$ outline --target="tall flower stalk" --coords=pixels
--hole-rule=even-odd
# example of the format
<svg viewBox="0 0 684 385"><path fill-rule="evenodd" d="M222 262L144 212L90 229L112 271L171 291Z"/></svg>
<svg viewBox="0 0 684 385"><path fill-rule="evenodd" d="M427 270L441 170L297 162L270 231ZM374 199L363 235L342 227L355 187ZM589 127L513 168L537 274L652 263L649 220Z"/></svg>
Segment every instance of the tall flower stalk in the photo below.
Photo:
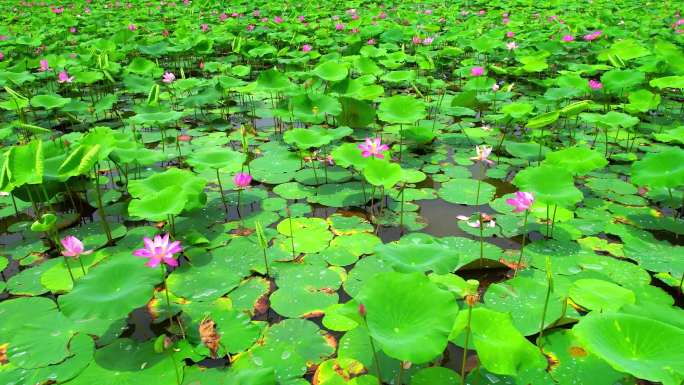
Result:
<svg viewBox="0 0 684 385"><path fill-rule="evenodd" d="M479 299L478 289L479 283L475 280L468 280L466 290L465 301L468 306L467 320L465 330L465 336L461 368L461 383L466 384L465 378L466 372L467 355L471 330L472 310Z"/></svg>
<svg viewBox="0 0 684 385"><path fill-rule="evenodd" d="M519 191L515 193L515 197L507 199L505 202L513 207L513 212L525 212L523 227L523 236L518 260L514 270L514 278L517 274L517 270L521 268L523 257L525 244L527 236L527 222L530 209L535 199L532 193Z"/></svg>

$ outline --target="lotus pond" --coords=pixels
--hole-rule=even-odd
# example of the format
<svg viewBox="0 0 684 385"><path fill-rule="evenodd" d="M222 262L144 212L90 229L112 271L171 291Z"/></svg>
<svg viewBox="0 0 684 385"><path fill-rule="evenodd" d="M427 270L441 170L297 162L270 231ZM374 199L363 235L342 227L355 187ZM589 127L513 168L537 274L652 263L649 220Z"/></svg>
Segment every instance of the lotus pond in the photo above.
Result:
<svg viewBox="0 0 684 385"><path fill-rule="evenodd" d="M315 1L136 1L19 2L3 1L0 31L0 384L139 385L384 385L532 384L590 385L682 384L684 379L684 247L684 22L676 2L511 0L453 2Z"/></svg>

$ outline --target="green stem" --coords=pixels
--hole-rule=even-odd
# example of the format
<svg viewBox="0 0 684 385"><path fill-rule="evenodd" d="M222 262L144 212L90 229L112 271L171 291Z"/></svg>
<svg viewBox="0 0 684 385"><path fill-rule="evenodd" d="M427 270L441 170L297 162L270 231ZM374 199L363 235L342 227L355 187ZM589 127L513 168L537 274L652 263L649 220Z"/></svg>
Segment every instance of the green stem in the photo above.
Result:
<svg viewBox="0 0 684 385"><path fill-rule="evenodd" d="M68 262L68 261L67 257L63 255L64 262L68 270L69 274L70 277L72 281L72 285L76 286L75 285L75 279L71 268Z"/></svg>
<svg viewBox="0 0 684 385"><path fill-rule="evenodd" d="M526 210L525 215L523 227L523 237L522 239L520 253L516 268L514 270L514 279L516 276L519 268L520 270L523 257L523 254L527 235L527 231L526 228L528 219L529 211L530 210Z"/></svg>
<svg viewBox="0 0 684 385"><path fill-rule="evenodd" d="M80 266L84 276L86 275L86 271L83 264L81 257L80 255L78 258L78 260L80 264Z"/></svg>
<svg viewBox="0 0 684 385"><path fill-rule="evenodd" d="M225 199L224 194L224 192L220 177L219 173L219 169L216 169L216 173L218 184L220 189L221 199L225 209L226 213L228 212L228 206Z"/></svg>
<svg viewBox="0 0 684 385"><path fill-rule="evenodd" d="M98 210L99 210L99 215L103 228L105 231L108 240L108 244L112 244L112 236L110 228L108 223L106 219L106 213L102 202L102 198L100 190L99 177L99 168L96 164L95 168L96 184L95 186Z"/></svg>
<svg viewBox="0 0 684 385"><path fill-rule="evenodd" d="M545 300L541 319L539 335L536 342L538 347L541 349L541 345L543 337L544 326L545 322L545 316L547 311L551 293L553 288L551 266L550 257L547 256L546 261L547 288L545 296Z"/></svg>
<svg viewBox="0 0 684 385"><path fill-rule="evenodd" d="M471 327L472 309L473 307L469 305L468 310L467 322L465 332L465 339L464 344L462 361L461 370L461 383L466 385L465 378L465 373L467 358L467 354L469 342Z"/></svg>
<svg viewBox="0 0 684 385"><path fill-rule="evenodd" d="M397 375L397 379L396 380L395 385L401 385L402 381L403 372L404 370L404 366L402 361L399 361L399 371Z"/></svg>

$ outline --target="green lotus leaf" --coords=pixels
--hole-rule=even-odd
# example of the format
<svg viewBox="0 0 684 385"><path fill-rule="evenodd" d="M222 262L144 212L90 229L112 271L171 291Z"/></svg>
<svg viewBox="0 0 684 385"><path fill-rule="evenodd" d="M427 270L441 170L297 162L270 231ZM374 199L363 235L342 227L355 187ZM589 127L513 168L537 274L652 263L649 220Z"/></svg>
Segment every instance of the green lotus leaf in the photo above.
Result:
<svg viewBox="0 0 684 385"><path fill-rule="evenodd" d="M451 369L443 367L429 367L418 370L411 378L410 385L430 385L434 384L449 385L461 385L462 383L459 375Z"/></svg>
<svg viewBox="0 0 684 385"><path fill-rule="evenodd" d="M86 323L94 319L113 321L125 317L133 310L146 304L152 296L156 284L160 282L161 278L159 270L146 267L143 260L133 256L128 251L110 257L93 269L85 276L80 279L71 292L59 297L58 301L62 312L77 324Z"/></svg>
<svg viewBox="0 0 684 385"><path fill-rule="evenodd" d="M172 186L180 187L181 195L185 195L187 201L183 207L184 210L191 210L203 206L206 199L203 189L206 183L204 179L194 175L191 171L174 168L170 168L163 172L153 174L143 179L129 181L128 188L129 193L133 198L142 199L159 194L164 190ZM171 207L175 207L175 203L165 203ZM179 195L178 200L184 200ZM170 195L167 190L166 194Z"/></svg>
<svg viewBox="0 0 684 385"><path fill-rule="evenodd" d="M546 282L527 277L518 276L516 278L489 286L484 297L486 307L499 312L510 314L514 326L525 336L536 334L539 330L543 312L547 286ZM546 328L554 324L562 315L564 306L563 299L556 294L552 293L547 306L544 318L544 327Z"/></svg>
<svg viewBox="0 0 684 385"><path fill-rule="evenodd" d="M27 144L14 146L10 148L5 158L5 162L3 166L3 174L7 174L7 179L0 183L2 188L8 184L18 187L27 184L38 184L42 183L44 171L44 158L42 141L38 140L34 140Z"/></svg>
<svg viewBox="0 0 684 385"><path fill-rule="evenodd" d="M623 305L635 303L635 295L633 291L607 281L596 279L579 279L573 283L569 290L570 297L574 302L587 309L600 311L619 310Z"/></svg>
<svg viewBox="0 0 684 385"><path fill-rule="evenodd" d="M345 65L335 61L327 61L320 64L313 69L312 73L317 76L324 80L331 82L337 82L342 80L346 78L348 74L348 67Z"/></svg>
<svg viewBox="0 0 684 385"><path fill-rule="evenodd" d="M650 80L649 85L660 89L669 88L677 88L684 89L684 76L668 76L666 77L662 77Z"/></svg>
<svg viewBox="0 0 684 385"><path fill-rule="evenodd" d="M295 118L304 122L311 123L322 123L328 115L335 116L339 115L343 111L340 102L334 97L322 94L312 94L306 93L301 95L296 96L289 101L290 103L289 108L292 112Z"/></svg>
<svg viewBox="0 0 684 385"><path fill-rule="evenodd" d="M460 250L452 248L446 243L439 240L430 240L415 239L411 240L403 240L397 243L391 243L380 245L375 248L376 256L390 265L396 270L402 272L426 272L433 271L438 274L443 274L452 272L457 269L460 264Z"/></svg>
<svg viewBox="0 0 684 385"><path fill-rule="evenodd" d="M592 171L606 166L608 162L600 153L586 147L572 147L561 150L552 152L547 154L544 163L566 169L574 175L584 175Z"/></svg>
<svg viewBox="0 0 684 385"><path fill-rule="evenodd" d="M278 224L277 231L288 238L282 241L281 246L284 250L291 251L291 239L294 238L294 249L299 252L312 253L321 251L327 247L333 236L326 221L320 218L304 218L301 217L297 218L285 219Z"/></svg>
<svg viewBox="0 0 684 385"><path fill-rule="evenodd" d="M349 97L340 97L339 100L341 107L341 112L337 118L340 124L354 128L363 128L373 123L376 115L375 109L368 103L364 101Z"/></svg>
<svg viewBox="0 0 684 385"><path fill-rule="evenodd" d="M618 69L605 72L601 77L601 81L607 90L617 92L624 92L625 90L633 88L642 83L645 79L645 75L643 72L636 70L616 70Z"/></svg>
<svg viewBox="0 0 684 385"><path fill-rule="evenodd" d="M542 160L541 159L551 150L547 147L534 142L517 142L507 141L505 144L505 148L508 153L516 157L529 161L529 162Z"/></svg>
<svg viewBox="0 0 684 385"><path fill-rule="evenodd" d="M390 162L386 160L373 159L367 163L363 171L363 175L370 184L374 186L382 186L386 189L390 189L400 181L402 176L402 170L399 164Z"/></svg>
<svg viewBox="0 0 684 385"><path fill-rule="evenodd" d="M31 106L38 108L53 109L62 107L71 101L71 98L64 98L58 95L37 95L31 98Z"/></svg>
<svg viewBox="0 0 684 385"><path fill-rule="evenodd" d="M571 207L582 200L583 196L582 192L575 187L572 174L568 170L555 166L544 165L536 167L529 167L519 172L514 178L513 183L522 191L531 192L537 200L543 203L567 207Z"/></svg>
<svg viewBox="0 0 684 385"><path fill-rule="evenodd" d="M616 370L629 373L636 377L656 382L661 382L665 385L676 385L681 383L684 378L684 351L680 348L684 342L684 330L666 323L643 316L611 312L601 313L593 312L586 316L574 327L573 331L585 348L589 351L610 364Z"/></svg>
<svg viewBox="0 0 684 385"><path fill-rule="evenodd" d="M211 148L193 152L187 159L188 164L196 168L204 168L219 169L225 172L236 172L240 170L242 165L246 159L245 155L239 152L223 148Z"/></svg>
<svg viewBox="0 0 684 385"><path fill-rule="evenodd" d="M491 184L484 182L480 182L478 198L478 181L473 179L459 178L455 178L443 183L438 191L438 195L447 202L458 204L475 205L480 205L485 204L495 197L496 188Z"/></svg>
<svg viewBox="0 0 684 385"><path fill-rule="evenodd" d="M309 197L308 201L312 203L318 203L325 206L332 207L338 207L359 206L364 204L371 200L371 189L367 184L365 187L359 182L347 182L349 183L331 184L325 184L318 187L315 196ZM379 192L375 195L379 195Z"/></svg>
<svg viewBox="0 0 684 385"><path fill-rule="evenodd" d="M558 120L560 115L558 111L554 111L546 113L534 117L527 122L526 127L530 129L537 129L545 127L554 123Z"/></svg>
<svg viewBox="0 0 684 385"><path fill-rule="evenodd" d="M182 212L188 201L188 196L184 194L182 187L172 185L152 194L146 195L140 199L134 199L129 203L128 212L132 217L154 221L160 221L167 220L169 216L175 216Z"/></svg>
<svg viewBox="0 0 684 385"><path fill-rule="evenodd" d="M295 145L301 149L317 148L329 144L332 139L330 136L326 135L326 132L322 130L301 128L296 128L286 132L284 135L284 139L286 143Z"/></svg>
<svg viewBox="0 0 684 385"><path fill-rule="evenodd" d="M363 288L356 299L365 306L367 311L366 320L371 336L386 354L394 358L419 364L428 362L441 354L446 347L448 336L458 311L453 295L430 281L421 273L402 274L393 272L379 274Z"/></svg>
<svg viewBox="0 0 684 385"><path fill-rule="evenodd" d="M425 106L423 102L411 96L397 95L382 100L378 108L378 116L380 120L390 123L397 124L410 124L422 119L426 116Z"/></svg>
<svg viewBox="0 0 684 385"><path fill-rule="evenodd" d="M652 187L658 187L675 188L684 185L684 150L672 148L658 153L649 153L642 159L632 164L631 171L631 179L634 184Z"/></svg>
<svg viewBox="0 0 684 385"><path fill-rule="evenodd" d="M667 142L667 143L675 141L681 143L679 144L684 144L684 125L679 127L670 129L664 131L660 133L655 133L653 134L656 139L662 142Z"/></svg>
<svg viewBox="0 0 684 385"><path fill-rule="evenodd" d="M481 365L492 373L515 376L521 371L539 368L546 368L547 364L546 359L537 347L522 336L512 323L509 315L501 313L482 307L477 307L472 310L470 325L470 342L477 352ZM468 311L461 311L458 316L453 326L453 330L449 338L459 346L463 346L468 316Z"/></svg>

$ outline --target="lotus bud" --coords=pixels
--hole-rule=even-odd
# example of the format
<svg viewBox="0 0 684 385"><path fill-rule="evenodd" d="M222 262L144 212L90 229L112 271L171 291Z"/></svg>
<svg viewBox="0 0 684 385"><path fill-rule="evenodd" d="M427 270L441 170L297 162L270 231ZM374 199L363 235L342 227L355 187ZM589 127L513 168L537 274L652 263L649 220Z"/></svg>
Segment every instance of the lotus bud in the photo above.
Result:
<svg viewBox="0 0 684 385"><path fill-rule="evenodd" d="M365 318L366 314L366 310L365 305L361 303L362 304L359 304L358 310L360 315Z"/></svg>

